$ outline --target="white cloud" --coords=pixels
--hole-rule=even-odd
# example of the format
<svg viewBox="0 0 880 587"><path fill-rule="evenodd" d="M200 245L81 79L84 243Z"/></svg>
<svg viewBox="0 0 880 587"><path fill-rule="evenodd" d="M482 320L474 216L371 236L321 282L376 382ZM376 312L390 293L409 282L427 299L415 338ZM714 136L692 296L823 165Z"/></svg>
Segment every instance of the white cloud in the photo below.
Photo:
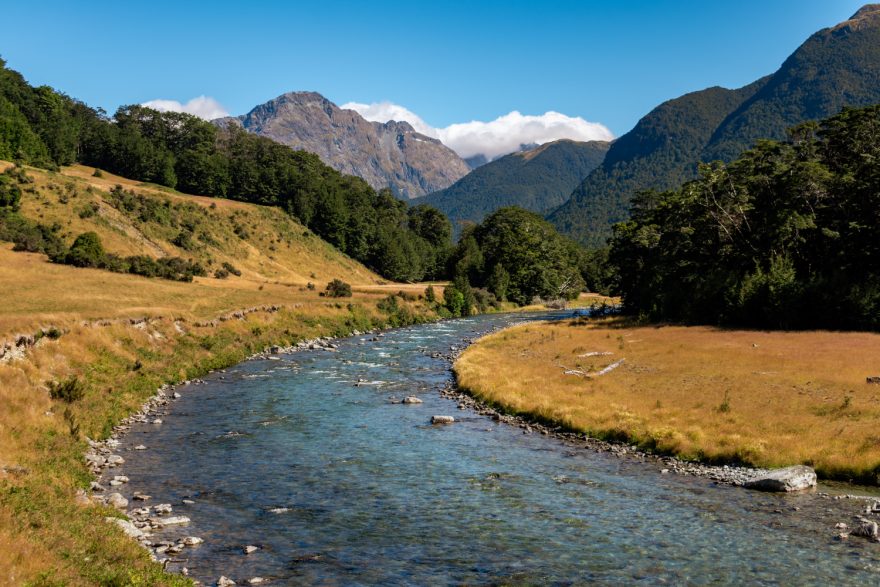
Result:
<svg viewBox="0 0 880 587"><path fill-rule="evenodd" d="M409 122L418 132L439 139L463 158L483 154L490 160L518 150L522 144L540 144L561 139L568 139L580 141L601 140L610 140L614 138L610 130L602 124L588 121L580 117L571 117L551 110L541 115L524 115L515 110L492 121L475 121L453 124L443 128L434 128L413 112L402 106L388 102L367 104L350 102L341 106L356 111L368 120L383 122L393 120Z"/></svg>
<svg viewBox="0 0 880 587"><path fill-rule="evenodd" d="M341 105L339 108L353 110L357 112L367 120L371 121L386 122L392 120L409 122L415 130L421 133L435 138L439 138L435 129L429 125L416 114L404 107L390 102L382 102L367 104L352 102Z"/></svg>
<svg viewBox="0 0 880 587"><path fill-rule="evenodd" d="M230 115L220 103L212 98L203 95L192 99L184 104L180 102L173 100L158 99L149 101L142 104L143 106L164 112L181 112L191 114L207 120L211 120Z"/></svg>

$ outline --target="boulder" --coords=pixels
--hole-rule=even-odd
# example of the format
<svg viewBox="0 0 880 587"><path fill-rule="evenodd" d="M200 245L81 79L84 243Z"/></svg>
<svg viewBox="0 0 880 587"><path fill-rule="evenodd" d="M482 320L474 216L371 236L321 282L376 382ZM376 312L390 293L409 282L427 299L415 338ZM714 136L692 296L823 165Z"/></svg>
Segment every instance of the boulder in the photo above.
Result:
<svg viewBox="0 0 880 587"><path fill-rule="evenodd" d="M189 546L195 546L204 542L203 538L193 536L189 536L182 539L182 544Z"/></svg>
<svg viewBox="0 0 880 587"><path fill-rule="evenodd" d="M123 496L119 493L113 493L108 496L107 500L107 504L118 509L123 510L128 506L128 500Z"/></svg>
<svg viewBox="0 0 880 587"><path fill-rule="evenodd" d="M802 465L789 467L773 470L766 474L747 481L744 486L751 489L774 492L786 492L799 491L816 487L817 479L815 471L810 467Z"/></svg>
<svg viewBox="0 0 880 587"><path fill-rule="evenodd" d="M234 581L222 575L216 582L217 587L233 587L237 584Z"/></svg>
<svg viewBox="0 0 880 587"><path fill-rule="evenodd" d="M417 397L413 396L407 396L400 402L403 404L419 404L424 403L422 402L424 401Z"/></svg>
<svg viewBox="0 0 880 587"><path fill-rule="evenodd" d="M877 523L873 521L864 521L852 531L852 535L861 536L867 538L872 541L876 542L880 541L880 530Z"/></svg>
<svg viewBox="0 0 880 587"><path fill-rule="evenodd" d="M244 553L249 555L259 550L259 547L252 545L248 545L243 548Z"/></svg>
<svg viewBox="0 0 880 587"><path fill-rule="evenodd" d="M431 419L431 424L450 424L455 422L455 418L451 416L441 415L434 415Z"/></svg>
<svg viewBox="0 0 880 587"><path fill-rule="evenodd" d="M126 535L135 539L139 539L144 537L144 533L131 522L127 520L119 518L107 517L106 521L113 523L119 526Z"/></svg>

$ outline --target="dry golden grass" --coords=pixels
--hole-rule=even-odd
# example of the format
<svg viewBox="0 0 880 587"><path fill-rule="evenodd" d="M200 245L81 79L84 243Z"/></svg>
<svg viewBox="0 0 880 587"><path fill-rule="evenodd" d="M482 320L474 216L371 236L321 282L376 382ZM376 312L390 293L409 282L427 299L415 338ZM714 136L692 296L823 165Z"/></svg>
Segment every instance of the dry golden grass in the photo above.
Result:
<svg viewBox="0 0 880 587"><path fill-rule="evenodd" d="M481 398L505 408L605 438L625 438L645 447L690 458L718 461L737 461L759 466L780 466L798 463L812 464L823 476L874 482L880 467L880 386L866 384L866 376L880 374L880 335L868 333L743 331L696 327L630 327L616 320L596 322L541 323L519 326L485 337L463 354L454 367L461 386ZM625 359L620 367L600 377L594 374L619 359ZM566 369L587 372L587 377L565 374ZM600 352L613 354L588 357L582 355Z"/></svg>

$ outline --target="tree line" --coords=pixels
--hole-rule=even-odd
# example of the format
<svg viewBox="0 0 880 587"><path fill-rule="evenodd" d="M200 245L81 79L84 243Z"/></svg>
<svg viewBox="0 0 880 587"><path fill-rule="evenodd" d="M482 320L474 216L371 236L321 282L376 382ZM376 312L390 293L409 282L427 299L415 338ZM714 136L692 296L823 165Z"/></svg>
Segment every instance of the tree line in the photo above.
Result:
<svg viewBox="0 0 880 587"><path fill-rule="evenodd" d="M880 329L880 105L858 109L848 109L823 121L802 124L790 129L788 141L762 141L730 164L717 163L701 165L699 177L676 190L643 192L634 199L630 220L615 226L602 279L623 296L626 310L649 319L778 328Z"/></svg>

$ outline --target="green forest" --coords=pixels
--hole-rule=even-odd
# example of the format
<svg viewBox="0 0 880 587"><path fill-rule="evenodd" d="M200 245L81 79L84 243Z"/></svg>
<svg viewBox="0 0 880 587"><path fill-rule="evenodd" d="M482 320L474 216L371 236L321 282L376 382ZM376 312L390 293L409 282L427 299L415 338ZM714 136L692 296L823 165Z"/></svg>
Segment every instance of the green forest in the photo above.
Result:
<svg viewBox="0 0 880 587"><path fill-rule="evenodd" d="M820 123L805 123L790 130L788 141L763 141L730 164L717 163L701 165L699 178L674 191L644 191L635 198L630 220L615 226L609 254L611 267L627 311L648 319L774 328L880 329L880 239L876 228L880 225L880 105L860 109L848 109Z"/></svg>

